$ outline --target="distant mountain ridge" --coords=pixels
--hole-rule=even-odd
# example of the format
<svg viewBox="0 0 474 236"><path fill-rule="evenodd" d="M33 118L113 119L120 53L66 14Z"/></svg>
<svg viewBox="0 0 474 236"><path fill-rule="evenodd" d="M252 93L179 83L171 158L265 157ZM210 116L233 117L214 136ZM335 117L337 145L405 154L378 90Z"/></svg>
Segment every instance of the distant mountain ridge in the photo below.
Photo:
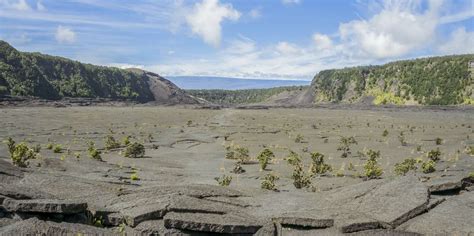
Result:
<svg viewBox="0 0 474 236"><path fill-rule="evenodd" d="M154 102L170 104L192 104L199 103L199 100L189 95L171 82L154 73L136 69L125 70L111 67L97 66L83 63L60 57L51 56L39 53L20 52L4 41L0 41L0 95L29 96L50 99L59 99L65 97L104 98L133 100L139 102Z"/></svg>
<svg viewBox="0 0 474 236"><path fill-rule="evenodd" d="M262 79L247 79L227 77L196 76L167 76L166 78L171 81L177 85L181 88L187 90L201 90L205 89L214 90L220 89L225 90L237 90L256 89L260 89L280 87L297 86L301 86L310 85L311 81L296 80L292 80Z"/></svg>

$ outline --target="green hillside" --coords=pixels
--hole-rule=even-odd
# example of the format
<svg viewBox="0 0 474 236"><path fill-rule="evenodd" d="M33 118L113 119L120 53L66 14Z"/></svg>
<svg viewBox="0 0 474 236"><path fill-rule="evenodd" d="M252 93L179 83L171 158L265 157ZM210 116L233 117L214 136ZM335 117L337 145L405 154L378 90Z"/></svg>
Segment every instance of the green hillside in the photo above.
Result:
<svg viewBox="0 0 474 236"><path fill-rule="evenodd" d="M144 74L138 74L122 69L85 64L60 57L51 56L38 53L33 53L19 52L4 41L0 41L0 94L7 94L15 96L32 96L50 99L58 99L64 97L92 97L111 98L130 99L143 102L150 101L154 99L147 82L147 76Z"/></svg>
<svg viewBox="0 0 474 236"><path fill-rule="evenodd" d="M466 55L435 57L392 62L381 66L369 66L329 70L322 71L315 76L311 85L311 90L313 94L315 103L328 102L338 102L351 103L356 102L365 97L374 96L374 104L394 104L451 105L464 103L473 104L473 68L470 64L474 61L474 54Z"/></svg>

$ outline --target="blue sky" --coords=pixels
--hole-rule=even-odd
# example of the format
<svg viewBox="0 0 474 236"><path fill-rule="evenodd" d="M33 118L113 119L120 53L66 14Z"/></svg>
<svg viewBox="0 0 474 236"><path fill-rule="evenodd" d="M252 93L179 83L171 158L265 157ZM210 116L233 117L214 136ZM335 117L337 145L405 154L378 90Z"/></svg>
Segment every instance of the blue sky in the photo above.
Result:
<svg viewBox="0 0 474 236"><path fill-rule="evenodd" d="M121 67L138 67L167 76L194 75L270 79L295 79L310 80L319 70L359 65L378 64L393 60L438 55L474 53L474 0L468 0L310 0L241 0L237 1L213 0L107 0L0 0L0 37L22 51L33 51L62 56L88 63Z"/></svg>

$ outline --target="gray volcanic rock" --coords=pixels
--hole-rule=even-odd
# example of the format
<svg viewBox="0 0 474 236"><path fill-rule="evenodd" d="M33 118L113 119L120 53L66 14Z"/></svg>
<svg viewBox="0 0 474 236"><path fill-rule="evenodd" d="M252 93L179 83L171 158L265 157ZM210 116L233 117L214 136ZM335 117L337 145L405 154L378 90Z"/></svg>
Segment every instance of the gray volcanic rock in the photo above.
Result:
<svg viewBox="0 0 474 236"><path fill-rule="evenodd" d="M28 199L47 198L52 198L53 196L49 194L43 192L36 189L18 185L14 184L0 184L0 199L2 195L3 196L10 198L22 200L20 199Z"/></svg>
<svg viewBox="0 0 474 236"><path fill-rule="evenodd" d="M0 235L66 235L116 235L117 233L110 230L105 229L82 224L68 223L58 223L47 221L42 221L36 218L32 218L23 221L19 221L13 224L0 228Z"/></svg>
<svg viewBox="0 0 474 236"><path fill-rule="evenodd" d="M466 178L467 172L466 175L463 175L445 176L431 179L425 183L428 187L430 192L433 193L442 192L446 191L461 190L466 182L468 182L469 178Z"/></svg>
<svg viewBox="0 0 474 236"><path fill-rule="evenodd" d="M2 160L0 160L0 183L7 184L15 182L19 180L24 177L24 175L23 171L19 168L6 161Z"/></svg>
<svg viewBox="0 0 474 236"><path fill-rule="evenodd" d="M126 224L132 226L132 227L136 225L141 222L152 219L159 219L163 217L166 213L167 211L167 204L165 203L155 203L157 204L149 205L145 205L126 209L122 211L121 212L121 213L124 217Z"/></svg>
<svg viewBox="0 0 474 236"><path fill-rule="evenodd" d="M429 193L426 187L414 176L405 176L385 183L366 193L358 196L345 207L347 207L352 210L363 213L372 218L384 224L384 227L395 227L426 210L428 203Z"/></svg>
<svg viewBox="0 0 474 236"><path fill-rule="evenodd" d="M349 234L349 235L366 236L372 236L370 235L377 236L421 236L422 234L411 232L402 231L389 229L378 229L376 230L370 230L362 231L354 233Z"/></svg>
<svg viewBox="0 0 474 236"><path fill-rule="evenodd" d="M212 201L185 196L180 196L173 199L169 207L169 211L174 212L179 212L202 213L225 214L233 211L238 211L242 209L242 208L218 202L214 202Z"/></svg>
<svg viewBox="0 0 474 236"><path fill-rule="evenodd" d="M221 215L217 214L195 213L172 213L165 214L164 223L166 228L172 228L202 232L236 234L252 234L257 232L262 226L258 221L247 215L239 214L229 214Z"/></svg>
<svg viewBox="0 0 474 236"><path fill-rule="evenodd" d="M286 214L284 216L280 217L273 218L272 220L277 223L282 225L284 227L292 227L315 228L326 228L331 227L335 224L333 219L328 219L309 217L303 211L302 213L298 213Z"/></svg>
<svg viewBox="0 0 474 236"><path fill-rule="evenodd" d="M428 212L409 221L400 226L399 229L408 231L417 232L430 235L436 234L461 235L474 234L474 192L466 192L456 196L454 196L449 198Z"/></svg>
<svg viewBox="0 0 474 236"><path fill-rule="evenodd" d="M12 212L37 213L51 213L70 214L81 213L87 211L87 203L83 202L74 201L66 200L38 199L30 200L21 200L5 199L3 202L3 206L7 211Z"/></svg>

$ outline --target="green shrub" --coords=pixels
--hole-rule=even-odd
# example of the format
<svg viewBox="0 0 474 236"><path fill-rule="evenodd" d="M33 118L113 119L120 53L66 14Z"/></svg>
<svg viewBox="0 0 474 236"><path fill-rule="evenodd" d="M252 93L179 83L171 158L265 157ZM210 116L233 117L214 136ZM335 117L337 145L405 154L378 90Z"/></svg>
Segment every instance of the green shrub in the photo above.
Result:
<svg viewBox="0 0 474 236"><path fill-rule="evenodd" d="M239 160L242 164L244 163L248 163L250 160L249 152L248 148L237 146L239 145L235 145L230 146L227 146L226 149L227 150L226 157L228 159L234 159Z"/></svg>
<svg viewBox="0 0 474 236"><path fill-rule="evenodd" d="M214 178L218 183L221 186L229 186L232 180L232 176L222 175L224 176Z"/></svg>
<svg viewBox="0 0 474 236"><path fill-rule="evenodd" d="M144 157L145 153L145 148L143 144L137 142L133 142L126 146L124 153L124 156L130 158L140 158Z"/></svg>
<svg viewBox="0 0 474 236"><path fill-rule="evenodd" d="M292 176L294 186L298 189L310 187L311 186L311 182L312 174L310 173L305 173L304 169L303 171L303 165L300 163L302 162L296 162L296 164L292 165L295 167L294 168Z"/></svg>
<svg viewBox="0 0 474 236"><path fill-rule="evenodd" d="M130 140L131 136L125 136L122 140L123 145L126 146L130 144Z"/></svg>
<svg viewBox="0 0 474 236"><path fill-rule="evenodd" d="M88 145L88 150L89 156L93 159L98 160L102 160L101 156L101 152L95 147L95 143L92 141L90 141L86 144Z"/></svg>
<svg viewBox="0 0 474 236"><path fill-rule="evenodd" d="M339 140L339 145L337 149L339 151L343 151L343 153L341 155L342 158L346 158L347 156L351 154L350 147L351 145L356 144L357 144L357 142L354 137L341 137L340 142Z"/></svg>
<svg viewBox="0 0 474 236"><path fill-rule="evenodd" d="M55 153L61 153L63 150L62 145L58 144L54 146L53 151Z"/></svg>
<svg viewBox="0 0 474 236"><path fill-rule="evenodd" d="M47 149L52 150L54 146L54 144L52 143L48 143L46 147Z"/></svg>
<svg viewBox="0 0 474 236"><path fill-rule="evenodd" d="M290 149L289 154L286 159L288 163L288 164L293 165L293 166L301 163L301 159L299 155L295 152L291 150Z"/></svg>
<svg viewBox="0 0 474 236"><path fill-rule="evenodd" d="M279 179L279 177L273 174L270 173L265 176L263 181L261 183L261 188L264 189L276 191L277 189L275 183L275 181Z"/></svg>
<svg viewBox="0 0 474 236"><path fill-rule="evenodd" d="M134 181L139 180L140 180L140 179L137 173L132 173L130 177L130 179Z"/></svg>
<svg viewBox="0 0 474 236"><path fill-rule="evenodd" d="M7 146L9 152L12 157L13 153L15 150L16 145L15 144L16 142L10 137L8 137L7 140L4 140L3 143L5 143Z"/></svg>
<svg viewBox="0 0 474 236"><path fill-rule="evenodd" d="M437 145L441 145L443 141L441 138L437 137L435 140L435 144Z"/></svg>
<svg viewBox="0 0 474 236"><path fill-rule="evenodd" d="M332 167L324 162L324 155L318 152L313 152L309 155L311 155L312 163L310 167L310 171L314 174L323 174L329 171L332 171Z"/></svg>
<svg viewBox="0 0 474 236"><path fill-rule="evenodd" d="M0 86L0 95L7 95L8 93L8 88L5 86Z"/></svg>
<svg viewBox="0 0 474 236"><path fill-rule="evenodd" d="M297 134L295 140L294 139L295 143L302 143L304 139L304 136L300 134Z"/></svg>
<svg viewBox="0 0 474 236"><path fill-rule="evenodd" d="M427 157L431 160L435 162L438 162L440 159L441 153L438 147L436 150L432 150L427 153Z"/></svg>
<svg viewBox="0 0 474 236"><path fill-rule="evenodd" d="M105 139L105 145L104 145L106 150L110 150L114 149L119 148L121 147L120 143L116 141L114 137L111 135L107 135Z"/></svg>
<svg viewBox="0 0 474 236"><path fill-rule="evenodd" d="M467 146L465 151L468 155L473 156L474 156L474 146Z"/></svg>
<svg viewBox="0 0 474 236"><path fill-rule="evenodd" d="M394 172L398 175L404 175L410 171L411 170L416 171L417 167L416 166L417 161L415 159L411 158L408 158L406 159L400 163L396 163L394 167Z"/></svg>
<svg viewBox="0 0 474 236"><path fill-rule="evenodd" d="M436 162L432 160L428 160L428 161L422 163L422 169L423 173L431 173L435 171L436 171Z"/></svg>
<svg viewBox="0 0 474 236"><path fill-rule="evenodd" d="M28 160L36 158L36 154L33 149L29 148L26 143L22 142L17 145L14 145L13 151L11 154L11 158L13 165L15 165L19 167L27 167L28 165ZM11 144L10 141L7 145Z"/></svg>
<svg viewBox="0 0 474 236"><path fill-rule="evenodd" d="M387 129L385 129L382 134L383 137L387 137L389 133Z"/></svg>
<svg viewBox="0 0 474 236"><path fill-rule="evenodd" d="M370 179L379 178L382 174L383 170L382 169L378 164L377 158L378 159L380 156L380 151L367 150L369 151L367 153L368 159L364 166L365 172L365 176L369 178Z"/></svg>
<svg viewBox="0 0 474 236"><path fill-rule="evenodd" d="M266 148L258 155L258 157L257 158L260 164L261 170L265 170L268 164L275 156L273 152L270 149Z"/></svg>

